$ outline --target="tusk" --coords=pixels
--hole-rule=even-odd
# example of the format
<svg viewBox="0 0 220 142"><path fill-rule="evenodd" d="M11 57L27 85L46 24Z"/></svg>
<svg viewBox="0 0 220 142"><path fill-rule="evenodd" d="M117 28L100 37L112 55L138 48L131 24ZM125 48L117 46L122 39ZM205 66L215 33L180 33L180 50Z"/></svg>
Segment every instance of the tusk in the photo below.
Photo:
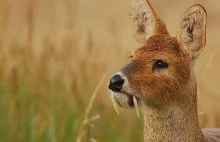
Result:
<svg viewBox="0 0 220 142"><path fill-rule="evenodd" d="M117 114L119 115L119 109L113 97L113 94L111 95L112 99L113 106Z"/></svg>
<svg viewBox="0 0 220 142"><path fill-rule="evenodd" d="M137 101L135 97L136 96L133 96L133 100L135 108L138 118L139 118L139 111Z"/></svg>
<svg viewBox="0 0 220 142"><path fill-rule="evenodd" d="M120 114L119 111L119 110L114 100L113 101L113 106L115 110L118 115Z"/></svg>

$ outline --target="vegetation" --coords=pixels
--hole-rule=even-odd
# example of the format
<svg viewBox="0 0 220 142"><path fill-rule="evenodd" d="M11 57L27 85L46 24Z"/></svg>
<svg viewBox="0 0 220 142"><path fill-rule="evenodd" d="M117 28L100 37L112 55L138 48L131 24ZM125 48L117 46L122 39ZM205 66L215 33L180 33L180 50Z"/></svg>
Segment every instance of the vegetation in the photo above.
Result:
<svg viewBox="0 0 220 142"><path fill-rule="evenodd" d="M142 141L142 120L136 117L135 112L126 110L118 116L113 110L107 87L109 76L129 61L128 57L136 45L129 33L128 26L127 16L129 1L108 0L96 0L92 1L80 0L65 0L61 1L57 0L23 0L15 1L1 0L0 3L0 141L5 142L46 142L50 141L55 142L68 142L76 141L78 136L83 132L82 141L119 142L127 142ZM208 26L208 43L207 48L201 59L197 68L197 77L199 81L200 105L200 110L205 112L201 117L201 125L206 126L215 127L219 126L220 107L218 102L220 93L216 91L220 86L218 81L220 68L218 63L220 51L217 47L220 45L220 41L217 40L220 28L216 28L215 23L211 22ZM169 28L176 32L178 25L178 21L182 13L179 9L185 8L194 3L186 2L175 3L172 7L177 9L171 10L170 5L165 2L152 2L159 10L161 17L165 16ZM203 2L208 9L212 6L212 2ZM220 21L211 14L209 21ZM92 100L93 106L87 107L92 96L96 97ZM220 12L214 8L210 12L215 13ZM83 122L90 119L89 123ZM165 13L170 10L172 13ZM103 81L103 76L107 76ZM89 108L89 113L85 110ZM170 22L170 17L173 18Z"/></svg>

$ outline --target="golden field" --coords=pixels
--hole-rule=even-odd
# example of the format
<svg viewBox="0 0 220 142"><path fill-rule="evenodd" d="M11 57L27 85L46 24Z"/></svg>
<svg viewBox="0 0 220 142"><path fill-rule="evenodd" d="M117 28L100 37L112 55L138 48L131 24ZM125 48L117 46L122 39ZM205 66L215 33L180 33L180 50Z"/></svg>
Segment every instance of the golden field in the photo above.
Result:
<svg viewBox="0 0 220 142"><path fill-rule="evenodd" d="M100 118L92 123L96 127L92 128L86 125L84 129L83 141L118 142L127 142L142 141L142 120L136 118L135 112L125 110L119 116L114 112L107 87L109 77L129 61L127 58L133 50L137 48L129 30L128 16L129 6L132 1L124 0L38 0L0 0L0 141L5 142L41 142L46 141L57 142L76 141L83 118L91 97L104 74L108 74L104 81L98 89L95 101L91 108L90 117L99 114ZM180 18L184 11L192 5L198 3L202 4L206 9L208 14L207 37L207 44L206 48L201 55L196 68L196 74L198 82L199 94L199 109L203 113L200 117L202 127L220 127L220 75L220 67L219 63L220 57L220 42L219 38L220 28L220 9L218 0L193 0L189 1L171 0L150 0L153 6L162 19L166 22L171 35L175 36L178 30Z"/></svg>

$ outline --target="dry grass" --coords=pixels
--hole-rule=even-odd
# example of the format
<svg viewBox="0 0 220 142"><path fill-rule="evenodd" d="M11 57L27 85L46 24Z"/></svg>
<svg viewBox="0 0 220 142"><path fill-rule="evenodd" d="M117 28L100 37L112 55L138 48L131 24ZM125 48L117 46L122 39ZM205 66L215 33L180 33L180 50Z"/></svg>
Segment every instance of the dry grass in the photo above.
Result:
<svg viewBox="0 0 220 142"><path fill-rule="evenodd" d="M106 76L107 75L104 75L100 82L95 89L92 95L89 103L86 109L84 118L81 125L79 129L79 132L76 142L81 142L85 134L85 128L89 126L91 122L92 121L97 119L98 118L99 118L98 114L97 116L92 116L94 117L89 118L90 113L94 103L95 99L97 95L98 90L100 87L100 86L103 82ZM90 137L89 140L90 142Z"/></svg>
<svg viewBox="0 0 220 142"><path fill-rule="evenodd" d="M90 97L94 89L97 85L103 74L107 72L108 76L119 69L127 62L126 58L136 46L129 32L128 21L127 17L130 1L124 0L95 0L91 1L87 0L22 0L16 1L0 0L0 123L0 141L75 141L81 123ZM205 0L183 1L169 0L170 1L151 0L152 4L167 24L171 34L175 35L178 28L178 23L181 15L191 4L200 3L206 7L208 14L207 46L200 58L196 71L199 84L200 100L200 110L205 113L201 117L201 126L215 127L220 126L220 107L219 102L220 98L219 87L220 89L219 76L220 68L218 61L220 58L220 40L218 39L220 31L219 25L220 21L219 16L219 1L215 0L203 1ZM101 119L95 123L96 128L84 137L91 135L100 141L142 141L142 132L140 120L133 116L133 113L126 111L118 117L113 111L106 85L108 81L108 77L101 86L97 94L97 98L93 107L93 113L102 115Z"/></svg>

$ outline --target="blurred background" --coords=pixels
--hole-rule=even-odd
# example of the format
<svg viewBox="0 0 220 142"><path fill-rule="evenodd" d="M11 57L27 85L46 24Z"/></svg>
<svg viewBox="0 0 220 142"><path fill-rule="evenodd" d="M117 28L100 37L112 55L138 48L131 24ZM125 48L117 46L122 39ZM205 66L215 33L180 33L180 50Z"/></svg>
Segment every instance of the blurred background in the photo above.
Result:
<svg viewBox="0 0 220 142"><path fill-rule="evenodd" d="M108 80L112 74L120 69L124 65L130 61L127 58L133 50L137 48L129 30L128 13L131 0L16 0L0 0L0 141L5 142L70 142L75 141L80 134L82 137L82 141L115 142L134 142L143 141L142 136L142 120L137 118L134 111L124 110L119 116L114 112L110 98L110 94L107 88ZM219 63L220 57L220 42L219 38L220 28L220 9L218 0L168 0L164 1L158 0L150 0L157 13L166 22L171 35L175 36L179 27L180 18L185 10L194 4L199 3L203 5L207 10L208 14L207 37L207 45L198 62L196 69L196 74L198 82L199 100L199 111L203 112L200 116L201 127L220 127L220 94L219 90L220 86L220 67ZM88 125L82 125L87 106L91 102L90 99L93 93L97 95L89 113L89 118L98 115L101 117L97 120L92 122ZM108 74L96 93L94 91L104 74ZM95 125L92 128L90 124Z"/></svg>

